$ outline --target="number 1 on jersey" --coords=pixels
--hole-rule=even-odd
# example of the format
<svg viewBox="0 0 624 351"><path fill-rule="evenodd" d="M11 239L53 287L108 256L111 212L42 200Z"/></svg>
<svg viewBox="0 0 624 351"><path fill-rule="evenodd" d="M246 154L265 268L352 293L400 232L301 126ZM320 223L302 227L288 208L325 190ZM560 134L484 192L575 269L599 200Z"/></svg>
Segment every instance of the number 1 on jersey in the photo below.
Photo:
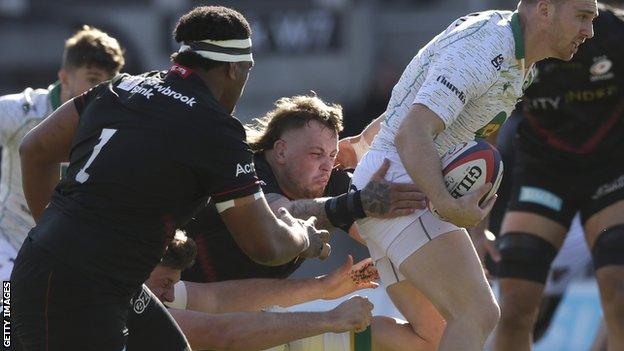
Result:
<svg viewBox="0 0 624 351"><path fill-rule="evenodd" d="M85 164L79 171L76 175L75 180L81 184L87 181L90 175L85 171L91 164L100 152L101 150L111 138L117 131L116 129L108 129L103 129L98 142L95 146L90 157Z"/></svg>

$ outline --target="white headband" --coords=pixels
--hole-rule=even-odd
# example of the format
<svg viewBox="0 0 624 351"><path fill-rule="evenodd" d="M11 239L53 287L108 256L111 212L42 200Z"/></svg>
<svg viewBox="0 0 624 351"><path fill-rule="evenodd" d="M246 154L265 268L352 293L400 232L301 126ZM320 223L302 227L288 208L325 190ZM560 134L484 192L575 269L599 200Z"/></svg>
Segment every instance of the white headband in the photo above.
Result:
<svg viewBox="0 0 624 351"><path fill-rule="evenodd" d="M251 51L252 42L250 38L245 39L221 40L208 40L194 41L188 44L182 44L178 52L190 51L188 50L195 52L203 57L213 60L223 62L241 62L245 61L254 63Z"/></svg>

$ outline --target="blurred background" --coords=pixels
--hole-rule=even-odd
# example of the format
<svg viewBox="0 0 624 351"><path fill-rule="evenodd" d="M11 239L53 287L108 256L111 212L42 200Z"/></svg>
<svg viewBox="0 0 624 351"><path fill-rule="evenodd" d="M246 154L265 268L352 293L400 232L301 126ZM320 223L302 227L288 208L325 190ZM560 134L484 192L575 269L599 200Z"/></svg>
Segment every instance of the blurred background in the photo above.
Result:
<svg viewBox="0 0 624 351"><path fill-rule="evenodd" d="M457 18L469 13L489 9L514 10L518 0L243 0L221 1L159 0L0 0L0 42L3 48L0 54L0 95L21 92L27 87L44 88L57 79L64 41L84 24L95 26L117 38L125 49L126 65L124 71L130 73L167 69L169 65L169 55L179 49L171 33L178 18L193 7L201 5L225 5L241 11L251 22L255 64L244 94L237 107L236 116L244 122L263 115L279 97L315 92L326 101L340 104L344 107L345 129L343 137L359 133L365 125L384 111L392 88L405 67L420 48ZM586 350L588 343L583 340L592 337L600 314L595 285L585 283L576 289L545 341L535 350ZM296 277L321 275L342 265L347 254L353 254L357 260L368 257L367 249L349 238L345 233L336 233L332 239L333 255L325 261L309 260L295 273ZM375 307L383 313L393 314L391 304L386 299L385 306ZM321 304L311 308L327 308Z"/></svg>

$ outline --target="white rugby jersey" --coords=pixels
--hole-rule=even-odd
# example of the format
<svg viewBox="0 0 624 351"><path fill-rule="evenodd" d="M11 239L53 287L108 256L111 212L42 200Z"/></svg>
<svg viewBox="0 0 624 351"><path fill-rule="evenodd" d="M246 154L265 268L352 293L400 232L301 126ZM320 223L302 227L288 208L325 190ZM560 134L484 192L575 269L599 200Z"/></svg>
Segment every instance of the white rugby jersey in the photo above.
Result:
<svg viewBox="0 0 624 351"><path fill-rule="evenodd" d="M523 91L531 82L533 75L533 67L526 71L524 67L524 43L517 12L505 11L487 11L469 15L456 20L443 32L430 41L410 62L393 90L381 129L371 146L371 150L396 151L394 140L404 118L413 104L418 103L425 105L439 116L445 124L445 129L435 137L434 144L440 156L456 144L477 138L482 138L497 130L512 112Z"/></svg>
<svg viewBox="0 0 624 351"><path fill-rule="evenodd" d="M18 251L23 241L34 224L31 214L26 203L22 187L21 168L19 153L19 146L24 135L33 128L60 105L60 85L52 85L47 89L36 89L27 88L23 93L0 96L0 144L2 148L2 168L0 178L0 230L2 237L7 241Z"/></svg>

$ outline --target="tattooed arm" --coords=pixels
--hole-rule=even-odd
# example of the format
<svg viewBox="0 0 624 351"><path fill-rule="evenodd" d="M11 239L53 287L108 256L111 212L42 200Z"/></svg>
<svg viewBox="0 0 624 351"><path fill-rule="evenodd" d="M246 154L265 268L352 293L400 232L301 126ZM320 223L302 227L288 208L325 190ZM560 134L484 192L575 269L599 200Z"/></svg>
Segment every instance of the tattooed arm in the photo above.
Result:
<svg viewBox="0 0 624 351"><path fill-rule="evenodd" d="M361 190L360 197L365 214L370 217L383 218L399 217L413 213L417 209L425 208L425 196L412 184L403 184L387 182L384 177L390 165L390 161L386 160L373 176L365 188ZM266 195L267 202L274 212L281 207L286 207L293 217L306 218L314 215L317 219L315 227L330 230L336 229L329 220L325 210L325 202L330 198L302 199L291 201L279 194L272 193Z"/></svg>

